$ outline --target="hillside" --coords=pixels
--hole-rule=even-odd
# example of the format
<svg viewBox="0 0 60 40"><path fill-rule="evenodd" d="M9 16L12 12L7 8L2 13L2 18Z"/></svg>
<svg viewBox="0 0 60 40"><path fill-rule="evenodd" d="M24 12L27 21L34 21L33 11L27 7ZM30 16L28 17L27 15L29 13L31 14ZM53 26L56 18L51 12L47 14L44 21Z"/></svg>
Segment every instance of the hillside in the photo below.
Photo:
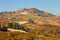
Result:
<svg viewBox="0 0 60 40"><path fill-rule="evenodd" d="M3 40L6 39L6 40L59 40L60 39L60 16L57 16L51 13L49 13L35 8L22 8L15 11L12 11L12 12L7 12L6 10L5 12L0 12L0 35L1 37L0 40ZM27 33L24 33L24 32L27 32ZM5 35L7 35L6 38ZM16 31L18 31L17 33ZM3 35L2 37L1 35ZM19 32L22 31L22 32ZM12 30L11 30L12 29ZM7 34L8 34L8 35ZM26 35L25 34L26 34ZM4 38L5 37L5 38Z"/></svg>
<svg viewBox="0 0 60 40"><path fill-rule="evenodd" d="M29 18L33 18L30 16L34 16L37 17L35 16L39 17L40 16L45 17L49 17L56 16L50 13L39 10L35 8L22 8L20 9L15 11L9 12L4 11L6 12L0 12L0 19L4 19L11 20L16 20L14 21L19 20L17 21L23 20L28 20ZM24 19L24 18L25 18L26 19Z"/></svg>

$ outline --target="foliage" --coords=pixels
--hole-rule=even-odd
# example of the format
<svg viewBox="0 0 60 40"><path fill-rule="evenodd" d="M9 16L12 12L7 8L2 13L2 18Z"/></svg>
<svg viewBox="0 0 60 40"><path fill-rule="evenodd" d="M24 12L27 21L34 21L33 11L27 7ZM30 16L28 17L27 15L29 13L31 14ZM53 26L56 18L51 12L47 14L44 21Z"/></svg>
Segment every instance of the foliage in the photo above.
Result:
<svg viewBox="0 0 60 40"><path fill-rule="evenodd" d="M30 17L29 22L30 23L35 24L35 23Z"/></svg>

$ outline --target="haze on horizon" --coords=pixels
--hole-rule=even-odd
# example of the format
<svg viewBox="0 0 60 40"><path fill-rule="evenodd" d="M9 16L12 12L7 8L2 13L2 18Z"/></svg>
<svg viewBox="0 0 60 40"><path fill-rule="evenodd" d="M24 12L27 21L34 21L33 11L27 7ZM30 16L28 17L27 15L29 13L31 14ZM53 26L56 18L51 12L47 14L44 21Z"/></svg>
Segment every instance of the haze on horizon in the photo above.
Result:
<svg viewBox="0 0 60 40"><path fill-rule="evenodd" d="M0 12L3 11L11 11L18 10L20 8L35 8L48 12L52 13L56 15L60 15L60 0L0 0Z"/></svg>

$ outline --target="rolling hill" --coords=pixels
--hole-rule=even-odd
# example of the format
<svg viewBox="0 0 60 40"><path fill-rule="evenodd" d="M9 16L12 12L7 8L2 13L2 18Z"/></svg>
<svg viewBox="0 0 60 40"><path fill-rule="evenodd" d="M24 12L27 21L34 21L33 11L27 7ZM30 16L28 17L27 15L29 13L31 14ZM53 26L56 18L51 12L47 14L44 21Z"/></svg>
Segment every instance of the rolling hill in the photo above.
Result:
<svg viewBox="0 0 60 40"><path fill-rule="evenodd" d="M21 8L15 11L7 12L8 11L2 12L0 12L0 32L1 30L0 34L1 38L0 39L2 40L2 37L4 40L4 36L5 38L6 40L10 40L9 39L13 40L17 39L15 40L59 40L60 38L60 16L57 16L51 13L46 12L35 8ZM16 32L15 34L15 30L20 31L20 30L24 31L22 34L21 32ZM5 31L9 28L11 31L4 32ZM5 35L8 34L6 37L4 35ZM14 30L14 32L10 32L13 31ZM28 33L24 33L24 32L26 32ZM2 33L3 36L1 36ZM11 30L11 29L12 29L13 30ZM4 34L4 33L5 33L6 34ZM26 34L26 35L25 36L25 34Z"/></svg>

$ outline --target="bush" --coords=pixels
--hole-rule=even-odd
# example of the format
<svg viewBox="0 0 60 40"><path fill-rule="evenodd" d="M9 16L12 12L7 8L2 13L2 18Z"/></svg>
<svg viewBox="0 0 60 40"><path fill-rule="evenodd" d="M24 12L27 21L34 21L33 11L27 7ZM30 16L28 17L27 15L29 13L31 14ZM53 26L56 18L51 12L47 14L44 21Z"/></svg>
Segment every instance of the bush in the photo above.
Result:
<svg viewBox="0 0 60 40"><path fill-rule="evenodd" d="M7 30L8 32L7 27L2 27L1 29L0 27L0 31L2 31L7 32Z"/></svg>
<svg viewBox="0 0 60 40"><path fill-rule="evenodd" d="M19 24L17 23L10 22L12 23L8 23L9 28L13 28L18 29L19 28Z"/></svg>
<svg viewBox="0 0 60 40"><path fill-rule="evenodd" d="M35 22L31 19L29 19L29 23L35 24Z"/></svg>

